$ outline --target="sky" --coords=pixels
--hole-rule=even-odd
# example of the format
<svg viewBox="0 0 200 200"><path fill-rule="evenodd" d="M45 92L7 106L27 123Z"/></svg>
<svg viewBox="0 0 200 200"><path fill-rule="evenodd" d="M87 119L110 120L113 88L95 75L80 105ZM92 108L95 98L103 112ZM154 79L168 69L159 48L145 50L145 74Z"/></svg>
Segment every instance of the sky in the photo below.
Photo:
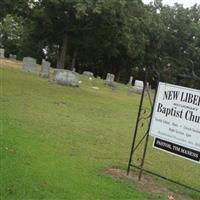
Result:
<svg viewBox="0 0 200 200"><path fill-rule="evenodd" d="M175 3L183 4L184 7L190 7L194 5L196 2L199 6L200 4L200 0L163 0L163 4L167 4L171 6L173 6L174 2ZM153 0L143 0L144 3L148 3L152 1Z"/></svg>

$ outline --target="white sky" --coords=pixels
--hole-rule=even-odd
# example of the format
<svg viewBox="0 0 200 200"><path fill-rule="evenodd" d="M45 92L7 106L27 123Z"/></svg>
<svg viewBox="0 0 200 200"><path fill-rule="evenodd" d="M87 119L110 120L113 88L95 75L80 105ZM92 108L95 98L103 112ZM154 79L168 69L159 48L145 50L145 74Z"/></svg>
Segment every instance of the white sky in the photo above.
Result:
<svg viewBox="0 0 200 200"><path fill-rule="evenodd" d="M195 4L196 4L200 5L200 0L163 0L163 4L167 4L171 6L173 6L175 2L176 3L183 4L184 7L190 7L194 5ZM152 1L153 0L141 0L145 3L148 3Z"/></svg>

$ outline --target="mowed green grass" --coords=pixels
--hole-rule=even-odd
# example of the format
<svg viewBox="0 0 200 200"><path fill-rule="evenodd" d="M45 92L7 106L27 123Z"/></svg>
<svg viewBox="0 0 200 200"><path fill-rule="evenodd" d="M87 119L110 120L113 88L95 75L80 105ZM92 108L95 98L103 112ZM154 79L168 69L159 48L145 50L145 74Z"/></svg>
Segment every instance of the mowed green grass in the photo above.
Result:
<svg viewBox="0 0 200 200"><path fill-rule="evenodd" d="M164 197L157 197L153 194L147 194L143 192L134 184L127 181L117 180L105 174L105 170L112 167L126 169L129 155L132 138L132 131L136 119L140 97L139 95L127 96L127 87L121 85L118 92L112 92L110 88L105 87L101 81L96 84L102 89L98 90L92 89L90 81L86 77L81 77L83 82L80 88L74 88L53 84L35 74L26 73L16 69L12 69L8 67L4 67L0 69L1 88L1 127L0 144L1 157L0 168L0 187L1 199L63 199L100 200L119 199L123 200L134 199L164 199ZM150 142L145 166L146 168L175 179L182 183L189 184L196 188L200 188L200 165L171 155L152 148ZM170 188L177 189L195 199L200 199L200 197L197 193L177 187L172 184L167 184ZM139 152L135 159L139 158Z"/></svg>

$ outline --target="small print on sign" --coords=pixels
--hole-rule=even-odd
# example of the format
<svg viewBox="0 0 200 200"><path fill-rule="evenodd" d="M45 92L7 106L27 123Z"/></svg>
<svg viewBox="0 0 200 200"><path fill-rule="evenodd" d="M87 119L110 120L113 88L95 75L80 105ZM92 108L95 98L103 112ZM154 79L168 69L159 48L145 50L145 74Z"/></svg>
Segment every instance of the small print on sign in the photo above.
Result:
<svg viewBox="0 0 200 200"><path fill-rule="evenodd" d="M155 138L154 143L154 147L171 153L178 155L191 160L199 162L200 160L200 152L184 147L167 141L162 140L158 138Z"/></svg>
<svg viewBox="0 0 200 200"><path fill-rule="evenodd" d="M193 154L192 152L200 152L200 90L193 89L164 83L160 82L158 88L154 109L151 122L150 130L149 134L157 138L166 142L170 147L170 143L174 145L171 151L168 149L166 150L180 155L181 156L191 159L183 153L185 147L185 152L190 152L191 149L191 155ZM177 150L175 145L179 146L182 148ZM159 145L157 148L161 148ZM177 151L180 150L180 152Z"/></svg>

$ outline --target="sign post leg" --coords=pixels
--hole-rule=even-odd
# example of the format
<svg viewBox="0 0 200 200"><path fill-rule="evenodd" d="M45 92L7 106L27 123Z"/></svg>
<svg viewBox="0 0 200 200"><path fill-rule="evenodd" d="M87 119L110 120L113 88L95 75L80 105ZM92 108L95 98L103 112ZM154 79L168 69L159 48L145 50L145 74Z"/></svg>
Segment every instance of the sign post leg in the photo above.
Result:
<svg viewBox="0 0 200 200"><path fill-rule="evenodd" d="M142 158L140 166L140 170L138 178L139 182L140 181L142 176L143 168L146 155L148 142L149 138L149 133L152 117L155 104L156 94L157 96L158 83L160 82L157 82L157 85L153 101L153 103L150 116L150 121L148 125L148 128L146 137L144 149Z"/></svg>

